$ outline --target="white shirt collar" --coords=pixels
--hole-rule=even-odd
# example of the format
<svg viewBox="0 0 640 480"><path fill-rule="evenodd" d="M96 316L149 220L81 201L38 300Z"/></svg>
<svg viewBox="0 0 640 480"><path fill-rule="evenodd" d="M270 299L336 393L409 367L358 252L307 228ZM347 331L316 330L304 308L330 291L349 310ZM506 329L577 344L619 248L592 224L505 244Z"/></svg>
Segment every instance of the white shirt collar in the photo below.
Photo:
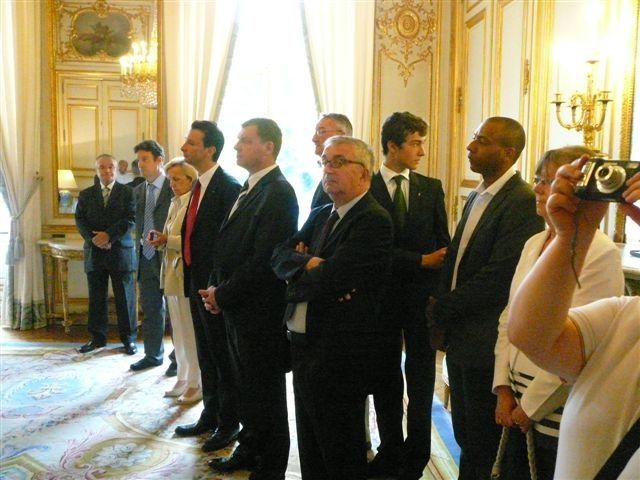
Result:
<svg viewBox="0 0 640 480"><path fill-rule="evenodd" d="M174 195L171 200L171 202L177 204L178 208L179 207L187 202L191 194L191 193L190 189L189 191L179 196L178 195Z"/></svg>
<svg viewBox="0 0 640 480"><path fill-rule="evenodd" d="M395 181L392 179L398 175L403 175L401 176L405 177L408 181L409 179L410 170L407 168L400 172L399 173L394 171L382 164L379 171L385 183L387 184L392 181Z"/></svg>
<svg viewBox="0 0 640 480"><path fill-rule="evenodd" d="M201 189L203 192L207 189L208 185L210 182L218 167L218 163L217 162L212 165L214 166L199 176L198 179L201 185Z"/></svg>
<svg viewBox="0 0 640 480"><path fill-rule="evenodd" d="M512 176L516 174L516 169L512 166L500 177L493 183L488 187L486 187L484 180L476 187L475 191L480 195L487 194L495 196L508 181Z"/></svg>
<svg viewBox="0 0 640 480"><path fill-rule="evenodd" d="M249 176L247 180L248 188L247 192L251 190L260 180L270 172L275 169L279 165L274 164L259 171Z"/></svg>
<svg viewBox="0 0 640 480"><path fill-rule="evenodd" d="M347 203L338 208L333 207L332 211L335 210L338 214L340 219L344 218L344 217L353 206L366 195L367 191L365 191L365 192L358 196L353 199Z"/></svg>
<svg viewBox="0 0 640 480"><path fill-rule="evenodd" d="M101 190L102 190L106 187L111 191L112 191L114 186L116 182L115 180L113 181L107 185L104 185L101 181Z"/></svg>

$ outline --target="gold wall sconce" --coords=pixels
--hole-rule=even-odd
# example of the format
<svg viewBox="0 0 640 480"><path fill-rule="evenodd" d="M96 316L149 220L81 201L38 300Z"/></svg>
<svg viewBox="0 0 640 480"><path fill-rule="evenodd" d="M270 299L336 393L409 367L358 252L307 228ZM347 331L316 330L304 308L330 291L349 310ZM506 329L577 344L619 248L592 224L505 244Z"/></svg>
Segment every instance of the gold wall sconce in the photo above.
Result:
<svg viewBox="0 0 640 480"><path fill-rule="evenodd" d="M606 115L608 103L612 101L610 91L605 89L597 91L594 85L594 71L599 62L598 60L588 60L586 91L582 92L577 91L570 95L568 102L564 101L559 85L560 67L557 67L557 83L555 98L551 103L556 105L556 117L560 125L566 129L582 132L584 145L593 150L598 151L595 140L596 133L602 129ZM565 103L570 111L570 121L563 121L562 107Z"/></svg>

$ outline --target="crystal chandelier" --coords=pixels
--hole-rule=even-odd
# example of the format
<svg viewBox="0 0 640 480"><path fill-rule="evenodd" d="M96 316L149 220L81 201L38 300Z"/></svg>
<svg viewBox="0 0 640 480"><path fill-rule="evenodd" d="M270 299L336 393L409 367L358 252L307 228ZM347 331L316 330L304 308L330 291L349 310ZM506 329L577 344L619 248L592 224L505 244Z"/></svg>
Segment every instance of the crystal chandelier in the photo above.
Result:
<svg viewBox="0 0 640 480"><path fill-rule="evenodd" d="M157 109L157 76L158 44L155 35L149 45L144 41L136 42L132 44L132 52L120 58L122 88L123 94L129 98L137 98L144 107Z"/></svg>

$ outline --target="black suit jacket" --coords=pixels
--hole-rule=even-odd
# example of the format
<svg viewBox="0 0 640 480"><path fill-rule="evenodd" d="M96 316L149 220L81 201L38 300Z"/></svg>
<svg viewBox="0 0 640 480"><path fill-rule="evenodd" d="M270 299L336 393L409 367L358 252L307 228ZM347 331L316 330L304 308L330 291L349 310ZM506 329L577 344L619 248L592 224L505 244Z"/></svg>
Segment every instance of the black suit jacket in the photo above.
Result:
<svg viewBox="0 0 640 480"><path fill-rule="evenodd" d="M163 185L157 197L153 213L153 229L162 232L164 227L173 195L170 185L169 179L165 177ZM147 192L147 181L137 184L134 190L134 196L136 203L136 237L138 240L136 243L138 255L138 259L141 252L141 247L140 240L143 236L145 207Z"/></svg>
<svg viewBox="0 0 640 480"><path fill-rule="evenodd" d="M116 182L112 188L106 207L103 203L102 191L100 183L92 186L80 192L75 214L77 227L84 240L84 268L86 272L102 269L106 269L114 271L134 271L136 267L136 259L132 232L135 222L135 204L131 188ZM111 247L108 251L94 246L91 240L94 236L94 231L106 231L110 237Z"/></svg>
<svg viewBox="0 0 640 480"><path fill-rule="evenodd" d="M213 270L209 284L216 286L216 300L223 312L226 320L232 321L236 327L250 331L281 331L281 321L285 306L285 283L276 277L270 267L270 260L274 247L297 231L298 205L295 192L277 166L262 178L251 189L242 203L223 224L214 247L213 260Z"/></svg>
<svg viewBox="0 0 640 480"><path fill-rule="evenodd" d="M408 211L403 232L395 232L394 237L393 264L393 286L406 291L406 296L415 293L421 297L423 301L437 289L439 280L439 270L421 268L422 255L431 253L450 244L444 200L444 194L440 180L423 176L414 172L409 173L409 192ZM393 200L390 196L382 176L379 171L373 177L370 191L376 200L392 215L394 210Z"/></svg>
<svg viewBox="0 0 640 480"><path fill-rule="evenodd" d="M544 220L536 214L534 193L517 172L493 198L484 212L470 238L458 268L455 290L450 291L454 268L464 225L460 222L447 253L441 275L441 292L434 310L434 317L437 324L446 327L448 344L447 355L455 363L483 368L494 368L494 348L497 337L498 318L507 303L512 278L525 242L533 235L544 229ZM462 218L467 216L474 194L467 201Z"/></svg>
<svg viewBox="0 0 640 480"><path fill-rule="evenodd" d="M334 206L330 205L314 210L300 231L275 249L272 261L272 265L278 277L289 282L287 290L287 302L292 303L308 302L306 332L310 341L321 340L341 355L365 349L372 353L376 348L375 336L383 337L385 329L379 320L379 309L390 274L393 228L390 216L375 200L369 192L363 198L354 205L336 226L320 252L315 251L320 235ZM312 256L318 256L326 260L315 268L305 272L305 265ZM311 247L311 253L304 254L295 252L295 247L300 241ZM349 301L339 301L347 293L352 294ZM357 343L361 348L355 348Z"/></svg>
<svg viewBox="0 0 640 480"><path fill-rule="evenodd" d="M324 190L322 185L322 181L320 181L317 186L312 199L311 205L311 209L312 209L329 204L332 204L333 202L326 192Z"/></svg>
<svg viewBox="0 0 640 480"><path fill-rule="evenodd" d="M218 167L205 191L201 191L201 200L191 238L191 246L192 262L190 266L184 265L184 279L185 297L189 296L191 283L198 288L203 289L207 287L213 264L213 249L218 237L221 224L237 197L241 187L238 181L219 166ZM182 258L184 258L184 243L186 223L186 215L181 229L182 241ZM190 204L186 211L189 212Z"/></svg>

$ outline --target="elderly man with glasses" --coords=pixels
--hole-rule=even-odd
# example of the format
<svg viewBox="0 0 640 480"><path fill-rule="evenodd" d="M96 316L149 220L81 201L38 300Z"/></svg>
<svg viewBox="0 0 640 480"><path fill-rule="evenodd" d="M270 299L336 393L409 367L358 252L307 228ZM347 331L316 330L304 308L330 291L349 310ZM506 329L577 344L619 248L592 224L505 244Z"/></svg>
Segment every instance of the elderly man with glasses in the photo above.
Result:
<svg viewBox="0 0 640 480"><path fill-rule="evenodd" d="M329 139L322 154L323 176L322 184L333 203L314 210L301 230L274 250L272 265L277 276L288 282L287 295L288 306L285 316L291 346L297 429L302 476L306 479L365 479L367 471L365 437L363 425L365 397L389 379L384 376L384 356L379 355L379 349L385 345L386 330L379 323L380 304L390 272L393 229L390 217L369 192L374 155L365 143L352 137L338 136Z"/></svg>

